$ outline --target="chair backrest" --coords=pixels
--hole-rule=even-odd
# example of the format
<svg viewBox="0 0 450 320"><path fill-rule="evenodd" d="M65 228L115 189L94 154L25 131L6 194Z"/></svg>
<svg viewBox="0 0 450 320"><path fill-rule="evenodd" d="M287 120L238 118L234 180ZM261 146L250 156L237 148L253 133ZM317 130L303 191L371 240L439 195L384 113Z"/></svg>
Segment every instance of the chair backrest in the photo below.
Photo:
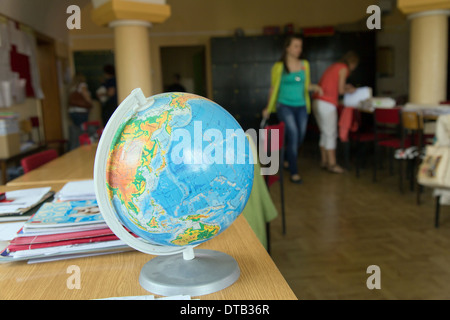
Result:
<svg viewBox="0 0 450 320"><path fill-rule="evenodd" d="M96 131L98 138L100 138L102 134L104 129L102 128L98 128Z"/></svg>
<svg viewBox="0 0 450 320"><path fill-rule="evenodd" d="M374 117L376 125L377 124L393 124L391 125L399 124L401 123L400 116L400 108L384 109L380 108L376 108L374 112Z"/></svg>
<svg viewBox="0 0 450 320"><path fill-rule="evenodd" d="M419 130L423 129L423 123L421 115L419 114L415 111L403 111L401 114L403 128L409 130Z"/></svg>
<svg viewBox="0 0 450 320"><path fill-rule="evenodd" d="M101 121L89 121L82 123L82 130L86 132L89 131L90 128L94 129L94 131L101 127L100 122Z"/></svg>
<svg viewBox="0 0 450 320"><path fill-rule="evenodd" d="M21 162L21 166L22 166L25 173L29 172L49 162L54 159L58 158L58 154L56 150L52 149L49 149L29 156L22 159Z"/></svg>
<svg viewBox="0 0 450 320"><path fill-rule="evenodd" d="M79 144L82 145L87 145L91 144L91 140L89 134L85 133L84 133L79 136Z"/></svg>

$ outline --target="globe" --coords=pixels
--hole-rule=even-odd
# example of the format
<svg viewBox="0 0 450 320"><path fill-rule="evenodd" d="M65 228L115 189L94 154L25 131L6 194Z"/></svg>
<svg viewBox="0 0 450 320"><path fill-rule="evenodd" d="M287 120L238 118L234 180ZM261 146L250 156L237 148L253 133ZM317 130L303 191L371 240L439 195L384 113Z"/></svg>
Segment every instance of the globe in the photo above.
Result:
<svg viewBox="0 0 450 320"><path fill-rule="evenodd" d="M156 263L151 259L148 269L153 269L143 276L141 272L140 284L151 282L147 287L154 291L164 287L163 293L181 293L171 287L186 287L178 277L187 278L185 260L195 260L201 264L203 259L193 259L197 256L218 256L214 264L196 265L192 271L215 274L220 267L225 267L224 274L231 273L233 278L225 283L236 280L236 268L234 259L209 251L192 251L194 247L217 236L227 229L243 211L252 190L254 169L252 151L247 137L237 121L223 108L213 101L194 94L173 92L160 94L146 98L140 89L135 89L119 106L109 121L102 134L95 159L94 176L97 197L100 209L108 225L117 236L132 247L146 253L165 256L183 253L183 260L176 257L166 258L164 267L158 266L160 274L154 277ZM153 283L167 277L165 285ZM154 279L145 281L141 279L148 276ZM223 283L211 289L223 288ZM194 293L211 291L193 291Z"/></svg>

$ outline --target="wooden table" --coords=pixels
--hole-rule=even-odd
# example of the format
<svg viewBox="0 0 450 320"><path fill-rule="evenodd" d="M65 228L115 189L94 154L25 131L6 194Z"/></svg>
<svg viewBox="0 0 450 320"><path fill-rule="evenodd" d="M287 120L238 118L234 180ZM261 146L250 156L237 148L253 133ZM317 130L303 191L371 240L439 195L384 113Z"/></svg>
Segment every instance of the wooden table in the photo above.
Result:
<svg viewBox="0 0 450 320"><path fill-rule="evenodd" d="M97 144L92 144L90 145L83 145L34 170L27 173L7 183L8 186L23 186L24 188L30 185L58 183L66 183L70 181L93 179L93 175L94 163L97 146Z"/></svg>
<svg viewBox="0 0 450 320"><path fill-rule="evenodd" d="M138 281L140 271L144 264L154 257L137 251L130 252L28 265L24 262L19 262L0 264L0 299L92 299L127 296L147 295L151 294L141 287ZM235 258L239 265L241 273L240 277L233 285L218 292L198 297L202 299L221 300L245 300L249 299L260 300L296 300L297 298L243 216L241 215L228 229L215 238L196 247L200 249L208 249L220 251L228 254ZM93 159L95 154L95 146L83 146L48 164L29 173L26 179L21 179L22 185L14 184L0 187L0 192L17 189L21 187L26 188L49 186L56 192L65 184L64 178L66 174L72 179L92 178ZM69 266L77 266L80 271L81 289L69 289L67 283L71 275ZM43 179L32 184L31 179Z"/></svg>

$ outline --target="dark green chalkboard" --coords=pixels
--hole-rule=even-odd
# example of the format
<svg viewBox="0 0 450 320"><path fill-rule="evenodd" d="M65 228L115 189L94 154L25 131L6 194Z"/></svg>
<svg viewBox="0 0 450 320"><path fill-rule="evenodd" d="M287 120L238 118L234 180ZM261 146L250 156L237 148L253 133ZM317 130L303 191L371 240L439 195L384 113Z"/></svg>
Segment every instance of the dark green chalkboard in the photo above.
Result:
<svg viewBox="0 0 450 320"><path fill-rule="evenodd" d="M114 52L109 50L107 51L78 51L74 52L74 61L75 71L78 73L82 73L86 77L86 81L92 96L94 99L96 97L95 92L100 85L102 84L104 75L103 72L103 67L108 64L114 65Z"/></svg>

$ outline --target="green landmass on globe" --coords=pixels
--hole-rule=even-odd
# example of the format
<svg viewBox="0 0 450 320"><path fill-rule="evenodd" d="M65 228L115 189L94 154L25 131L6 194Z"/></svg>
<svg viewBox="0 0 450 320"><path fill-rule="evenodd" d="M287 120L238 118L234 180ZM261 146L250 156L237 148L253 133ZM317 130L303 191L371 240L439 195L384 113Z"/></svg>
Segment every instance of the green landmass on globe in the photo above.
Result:
<svg viewBox="0 0 450 320"><path fill-rule="evenodd" d="M233 152L237 155L245 155L247 163L190 163L186 161L180 163L172 161L172 154L177 143L174 132L182 128L192 140L196 133L195 122L200 123L207 129L213 129L228 140L245 134L234 118L224 109L212 101L194 94L182 93L165 93L150 97L148 108L136 112L130 112L127 118L119 126L109 150L107 163L106 184L109 199L122 223L133 233L157 245L179 246L194 245L208 240L224 231L237 217L243 210L250 194L253 181L253 165L250 160L252 156L247 138L244 147L235 142ZM225 141L204 141L202 136L202 147L225 145ZM190 152L183 151L183 159L199 156L193 148ZM234 135L230 136L226 130L234 130Z"/></svg>

